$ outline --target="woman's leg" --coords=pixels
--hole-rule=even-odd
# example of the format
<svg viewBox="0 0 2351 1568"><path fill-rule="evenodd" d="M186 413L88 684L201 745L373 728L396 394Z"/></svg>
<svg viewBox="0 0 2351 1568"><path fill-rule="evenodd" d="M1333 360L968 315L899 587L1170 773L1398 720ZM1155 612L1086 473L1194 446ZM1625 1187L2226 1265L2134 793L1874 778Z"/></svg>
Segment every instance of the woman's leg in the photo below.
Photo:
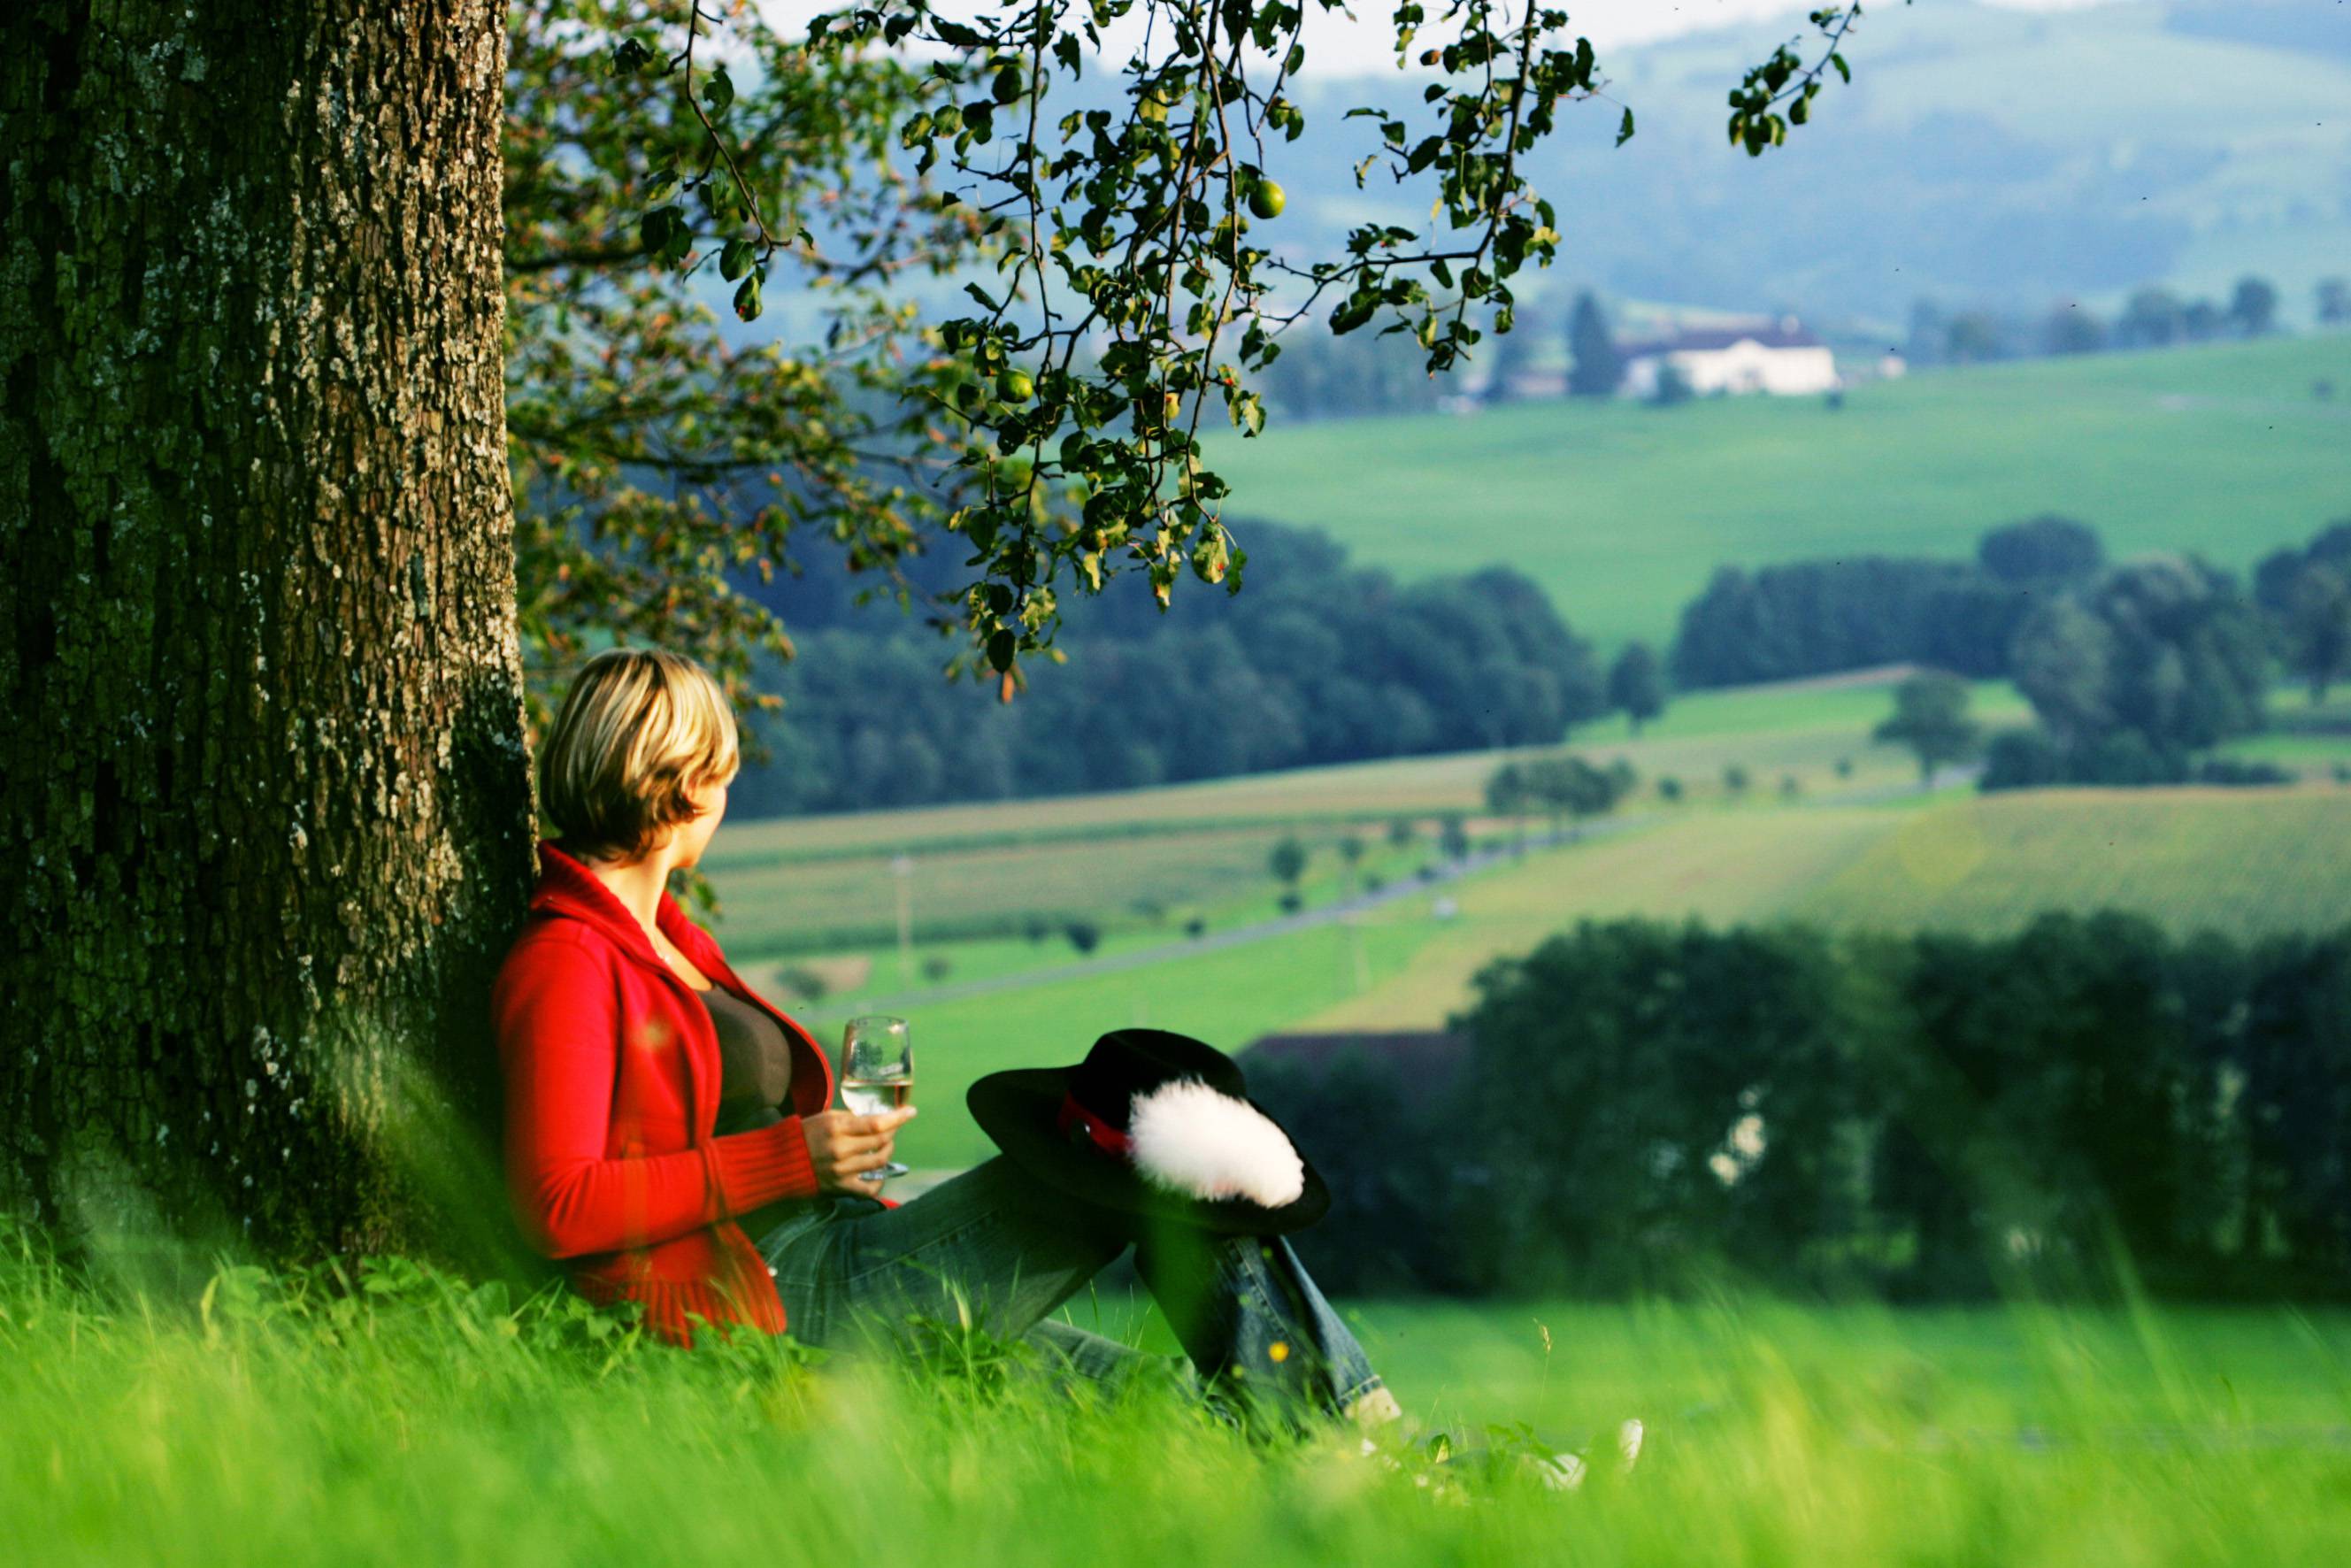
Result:
<svg viewBox="0 0 2351 1568"><path fill-rule="evenodd" d="M893 1209L861 1198L840 1198L825 1221L782 1236L769 1257L792 1333L812 1344L891 1337L915 1315L951 1320L967 1308L975 1322L1005 1340L1022 1336L1123 1252L1129 1239L1099 1212L1043 1188L999 1155Z"/></svg>
<svg viewBox="0 0 2351 1568"><path fill-rule="evenodd" d="M975 1321L1001 1337L1027 1336L1134 1239L1139 1270L1191 1361L1212 1386L1261 1396L1279 1408L1349 1413L1368 1396L1387 1403L1361 1346L1329 1306L1284 1239L1211 1235L1188 1226L1104 1211L1041 1186L1000 1155L894 1209L860 1199L841 1198L826 1222L781 1236L770 1255L792 1333L811 1343L894 1333L915 1313L950 1319L960 1297ZM1118 1368L1099 1335L1067 1357L1081 1370ZM1058 1352L1071 1350L1059 1326L1042 1331Z"/></svg>
<svg viewBox="0 0 2351 1568"><path fill-rule="evenodd" d="M1360 1343L1318 1290L1284 1236L1215 1235L1176 1222L1151 1224L1137 1242L1136 1267L1195 1365L1211 1381L1266 1404L1296 1425L1301 1411L1364 1417L1395 1412L1395 1406Z"/></svg>

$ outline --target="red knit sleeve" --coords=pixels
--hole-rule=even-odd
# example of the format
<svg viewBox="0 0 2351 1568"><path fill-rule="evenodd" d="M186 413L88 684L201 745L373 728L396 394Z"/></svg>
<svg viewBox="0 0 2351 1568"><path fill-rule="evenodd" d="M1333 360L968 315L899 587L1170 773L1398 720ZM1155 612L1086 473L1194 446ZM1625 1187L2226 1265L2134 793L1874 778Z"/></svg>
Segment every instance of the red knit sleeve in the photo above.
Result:
<svg viewBox="0 0 2351 1568"><path fill-rule="evenodd" d="M546 1255L559 1258L653 1245L782 1197L813 1196L819 1190L800 1121L791 1116L771 1126L715 1139L708 1147L629 1158L607 1158L620 1031L611 977L600 955L566 936L521 942L502 968L494 992L493 1012L505 1083L505 1160L509 1193L524 1235Z"/></svg>

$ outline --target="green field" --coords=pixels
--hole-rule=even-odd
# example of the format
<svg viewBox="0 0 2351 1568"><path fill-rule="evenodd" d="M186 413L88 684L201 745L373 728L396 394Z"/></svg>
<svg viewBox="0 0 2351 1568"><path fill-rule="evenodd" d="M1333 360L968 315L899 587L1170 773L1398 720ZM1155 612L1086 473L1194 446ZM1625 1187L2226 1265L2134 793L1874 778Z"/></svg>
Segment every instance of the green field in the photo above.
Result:
<svg viewBox="0 0 2351 1568"><path fill-rule="evenodd" d="M1231 824L1344 819L1376 822L1396 813L1425 814L1481 806L1483 780L1502 758L1490 753L1459 753L1272 772L1124 791L839 814L729 821L705 859L711 874L852 856L862 849L881 859L899 851L962 852L1054 838L1095 838ZM1864 671L1840 676L1683 695L1635 740L1621 716L1576 727L1567 747L1604 760L1622 755L1651 775L1679 768L1703 786L1729 761L1742 761L1760 774L1776 759L1823 768L1846 755L1890 778L1908 768L1902 752L1871 744L1868 730L1889 713L1900 671ZM2000 682L1975 687L1972 713L1990 723L2021 720L2027 711L2014 691Z"/></svg>
<svg viewBox="0 0 2351 1568"><path fill-rule="evenodd" d="M1394 978L1301 1019L1308 1030L1432 1029L1473 999L1469 978L1490 959L1521 953L1581 918L1695 916L1719 925L1786 916L1849 930L1949 929L1991 936L2017 930L2043 911L2119 908L2144 915L2179 935L2210 928L2243 938L2351 924L2351 789L2316 786L2297 790L2057 791L1981 797L1959 792L1916 804L1714 813L1614 840L1547 852L1463 888L1458 911Z"/></svg>
<svg viewBox="0 0 2351 1568"><path fill-rule="evenodd" d="M196 1289L98 1291L68 1284L8 1247L0 1255L0 1520L12 1563L533 1564L713 1562L1033 1564L1237 1561L1275 1568L1331 1563L2335 1563L2351 1524L2351 1318L2286 1311L1807 1310L1733 1297L1690 1305L1353 1303L1343 1309L1413 1419L1508 1451L1530 1441L1590 1453L1597 1462L1581 1491L1562 1494L1394 1446L1392 1469L1340 1437L1258 1449L1165 1396L1067 1399L996 1355L1000 1341L950 1330L920 1376L852 1359L797 1365L778 1341L685 1354L588 1332L586 1319L458 1282L378 1270L351 1296L249 1269ZM1627 1473L1613 1463L1614 1436L1627 1416L1646 1424L1641 1460ZM1066 1311L1078 1322L1116 1320L1081 1296ZM1142 1317L1134 1337L1164 1349L1164 1330Z"/></svg>
<svg viewBox="0 0 2351 1568"><path fill-rule="evenodd" d="M916 959L946 954L957 979L1069 956L1058 933L1061 922L1083 916L1112 935L1113 947L1169 939L1195 915L1217 929L1270 916L1280 890L1266 865L1273 843L1295 833L1312 856L1301 890L1310 905L1329 902L1368 876L1399 882L1434 858L1438 816L1462 812L1484 837L1502 835L1507 825L1484 820L1483 784L1505 754L1470 753L1298 770L1149 790L885 812L727 823L704 862L725 909L716 927L727 947L770 976L815 953L857 953L874 967L875 984L904 990L892 956L899 888L892 862L903 852ZM1907 754L1867 738L1890 708L1895 673L1866 672L1855 676L1689 695L1635 739L1621 718L1579 729L1569 748L1603 765L1623 758L1644 780L1625 810L1660 810L1656 783L1669 776L1683 785L1687 808L1720 802L1726 766L1745 767L1756 795L1775 795L1792 779L1802 796L1899 788L1916 775ZM2026 709L2011 687L1980 684L1972 710L1988 726L2022 721ZM1056 932L1045 946L963 940L1019 930L1030 914L1048 919ZM1364 859L1351 873L1337 848L1349 835L1364 841ZM1385 831L1397 817L1414 824L1415 841L1392 848Z"/></svg>
<svg viewBox="0 0 2351 1568"><path fill-rule="evenodd" d="M1384 906L1356 920L1123 969L1050 980L961 1000L904 1004L916 1026L926 1112L901 1136L901 1154L917 1166L960 1167L992 1152L962 1107L963 1089L987 1070L1073 1060L1102 1029L1137 1023L1180 1029L1231 1049L1276 1030L1434 1029L1471 999L1470 978L1492 958L1521 953L1580 918L1697 916L1719 924L1792 916L1847 929L1951 928L1990 935L2014 929L2043 910L2134 909L2179 933L2212 927L2241 937L2351 923L2351 790L2314 785L2299 790L2061 791L1981 799L1963 792L1874 806L1777 806L1688 810L1635 831L1531 853L1522 862ZM1058 944L1042 956L1007 952L991 973L1072 956ZM829 1037L851 1001L810 1006L807 1019ZM1448 919L1435 913L1439 897L1457 905Z"/></svg>
<svg viewBox="0 0 2351 1568"><path fill-rule="evenodd" d="M1792 916L1847 929L1950 928L1989 935L2012 930L2044 910L2133 909L2179 933L2209 928L2244 937L2351 923L2351 790L2314 785L2299 790L2064 791L1980 798L1961 792L1876 806L1764 806L1688 812L1642 830L1531 853L1523 861L1338 924L1127 969L1050 980L958 1001L906 1005L919 1040L925 1113L901 1135L901 1154L918 1166L960 1166L992 1152L962 1107L963 1089L985 1071L1075 1060L1101 1030L1135 1023L1176 1028L1233 1050L1265 1033L1293 1030L1434 1029L1472 999L1469 979L1492 958L1522 953L1580 918L1697 916L1719 925ZM808 1009L809 1019L828 1034L839 1020L832 1008ZM1439 897L1458 906L1449 918L1436 913Z"/></svg>
<svg viewBox="0 0 2351 1568"><path fill-rule="evenodd" d="M1804 890L1849 862L1886 832L1896 817L1886 810L1852 808L1716 812L1611 840L1541 852L1460 890L1454 918L1436 923L1423 908L1398 914L1427 933L1412 963L1390 979L1298 1020L1308 1030L1374 1030L1434 1029L1472 1000L1471 977L1494 958L1526 953L1550 936L1583 918L1696 916L1724 925L1776 915Z"/></svg>
<svg viewBox="0 0 2351 1568"><path fill-rule="evenodd" d="M1505 561L1534 577L1577 630L1607 644L1635 637L1663 643L1716 567L1864 553L1961 558L1989 527L2051 510L2096 526L2113 555L2195 549L2234 570L2351 510L2351 401L2314 402L2312 385L2325 379L2351 394L2351 336L2335 335L1928 372L1858 388L1833 413L1813 399L1714 400L1663 410L1629 404L1532 403L1481 413L1280 425L1258 441L1218 438L1210 457L1233 486L1229 514L1324 528L1364 560L1410 578L1458 571L1468 562Z"/></svg>
<svg viewBox="0 0 2351 1568"><path fill-rule="evenodd" d="M2088 790L1970 799L1907 819L1847 866L1789 903L1791 915L1851 928L1903 930L1933 927L1994 936L2018 929L2042 909L2122 908L2147 915L2180 935L2206 928L2246 937L2335 927L2351 921L2351 789L2316 787L2294 791Z"/></svg>
<svg viewBox="0 0 2351 1568"><path fill-rule="evenodd" d="M1199 908L1230 904L1235 886L1273 885L1267 870L1270 851L1291 828L1264 827L1226 831L1208 826L1194 831L1132 836L1092 835L914 856L905 886L914 928L963 932L1032 912L1057 918L1089 915L1126 923L1177 924ZM747 914L739 944L753 953L802 946L843 930L886 941L894 926L898 879L883 856L737 868L725 873L725 896ZM1301 841L1311 841L1327 870L1337 867L1336 829L1322 826L1299 831Z"/></svg>

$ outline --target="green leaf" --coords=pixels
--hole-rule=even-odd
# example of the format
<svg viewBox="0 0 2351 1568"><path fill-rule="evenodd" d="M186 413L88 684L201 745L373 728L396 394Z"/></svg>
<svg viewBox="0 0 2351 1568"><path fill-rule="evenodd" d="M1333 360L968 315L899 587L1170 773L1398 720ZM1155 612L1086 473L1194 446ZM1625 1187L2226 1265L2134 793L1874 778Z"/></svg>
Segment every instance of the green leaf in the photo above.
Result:
<svg viewBox="0 0 2351 1568"><path fill-rule="evenodd" d="M705 88L703 98L706 110L714 120L723 117L735 100L736 89L726 67L721 65L714 69Z"/></svg>
<svg viewBox="0 0 2351 1568"><path fill-rule="evenodd" d="M750 268L756 256L756 246L747 238L739 237L728 240L721 252L720 268L722 278L731 282L742 277Z"/></svg>
<svg viewBox="0 0 2351 1568"><path fill-rule="evenodd" d="M987 643L987 655L992 667L1000 674L1009 672L1018 650L1018 636L1010 630L998 630L990 635Z"/></svg>
<svg viewBox="0 0 2351 1568"><path fill-rule="evenodd" d="M1627 106L1624 110L1614 145L1621 147L1635 135L1635 112Z"/></svg>
<svg viewBox="0 0 2351 1568"><path fill-rule="evenodd" d="M734 309L739 319L747 322L756 319L761 314L761 276L755 271L743 279L734 297Z"/></svg>

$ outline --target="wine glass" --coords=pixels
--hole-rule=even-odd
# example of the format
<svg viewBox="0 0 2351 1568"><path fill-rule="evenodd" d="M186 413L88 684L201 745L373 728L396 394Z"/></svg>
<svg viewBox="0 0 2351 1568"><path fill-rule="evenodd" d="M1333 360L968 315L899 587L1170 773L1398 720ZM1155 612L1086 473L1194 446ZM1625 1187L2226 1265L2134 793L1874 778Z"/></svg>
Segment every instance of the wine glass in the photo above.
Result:
<svg viewBox="0 0 2351 1568"><path fill-rule="evenodd" d="M863 1015L850 1019L845 1026L841 1074L842 1103L850 1112L873 1116L911 1103L914 1069L909 1027L905 1019L885 1015ZM893 1160L863 1176L877 1186L887 1179L908 1174L911 1167Z"/></svg>

